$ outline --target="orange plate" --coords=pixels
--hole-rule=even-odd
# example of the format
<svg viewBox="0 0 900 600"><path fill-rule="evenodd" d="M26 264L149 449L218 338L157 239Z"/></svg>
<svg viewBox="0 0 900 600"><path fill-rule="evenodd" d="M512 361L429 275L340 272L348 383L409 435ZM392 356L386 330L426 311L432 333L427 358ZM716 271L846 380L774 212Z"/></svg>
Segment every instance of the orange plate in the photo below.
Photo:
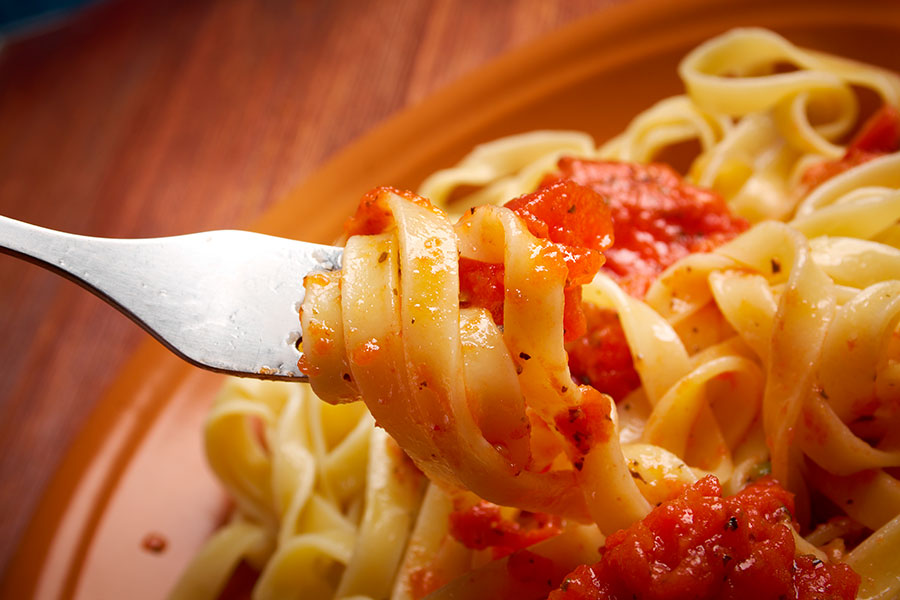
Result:
<svg viewBox="0 0 900 600"><path fill-rule="evenodd" d="M620 131L634 114L681 88L675 70L680 57L699 42L738 25L757 25L772 28L798 43L900 70L900 5L894 0L874 2L760 0L659 2L635 2L595 15L491 64L375 130L331 161L290 197L273 208L256 224L259 231L317 241L330 240L363 192L382 183L414 189L426 174L453 163L475 144L507 134L541 128L584 129L601 141ZM164 598L188 560L227 512L227 501L203 462L200 425L221 378L187 366L150 340L140 348L96 410L50 484L3 583L0 596L11 598L128 598L134 600ZM153 531L168 541L165 551L157 555L142 549L142 540ZM323 198L336 208L318 215Z"/></svg>

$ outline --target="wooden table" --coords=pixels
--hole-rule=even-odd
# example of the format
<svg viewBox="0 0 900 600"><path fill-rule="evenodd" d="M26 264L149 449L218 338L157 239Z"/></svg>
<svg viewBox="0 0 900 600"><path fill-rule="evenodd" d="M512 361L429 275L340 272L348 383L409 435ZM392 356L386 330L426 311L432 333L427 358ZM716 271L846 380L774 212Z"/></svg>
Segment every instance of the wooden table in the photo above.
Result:
<svg viewBox="0 0 900 600"><path fill-rule="evenodd" d="M616 0L571 0L554 4L543 0L392 0L383 2L254 0L123 0L94 6L48 29L9 41L0 53L0 214L52 228L89 235L121 237L157 236L246 226L337 151L393 113L417 101L488 60L579 17L612 4ZM41 492L78 429L130 353L147 336L123 316L77 286L26 263L0 255L0 485L0 574L6 567Z"/></svg>

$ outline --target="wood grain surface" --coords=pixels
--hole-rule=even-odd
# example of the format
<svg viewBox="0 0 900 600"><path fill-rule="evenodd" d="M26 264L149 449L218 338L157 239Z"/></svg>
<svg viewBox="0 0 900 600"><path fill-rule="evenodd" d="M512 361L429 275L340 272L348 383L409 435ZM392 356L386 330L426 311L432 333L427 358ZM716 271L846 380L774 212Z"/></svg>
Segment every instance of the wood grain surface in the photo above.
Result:
<svg viewBox="0 0 900 600"><path fill-rule="evenodd" d="M124 0L98 4L43 29L9 39L0 51L0 214L44 226L81 234L118 237L164 236L209 229L245 227L341 148L386 118L498 55L587 14L603 9L616 0L471 0L308 0ZM0 254L0 574L5 569L38 498L70 442L127 357L147 335L101 301L71 283L31 265Z"/></svg>

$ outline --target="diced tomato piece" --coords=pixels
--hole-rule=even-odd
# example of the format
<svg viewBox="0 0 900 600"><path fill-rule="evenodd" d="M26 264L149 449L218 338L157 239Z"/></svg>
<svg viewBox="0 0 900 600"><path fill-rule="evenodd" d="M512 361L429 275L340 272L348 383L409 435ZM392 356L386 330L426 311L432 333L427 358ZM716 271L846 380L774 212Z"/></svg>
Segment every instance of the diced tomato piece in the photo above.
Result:
<svg viewBox="0 0 900 600"><path fill-rule="evenodd" d="M344 231L347 236L360 235L372 235L384 232L392 223L391 211L383 200L380 188L376 188L365 194L361 200L354 215L347 220L344 225Z"/></svg>
<svg viewBox="0 0 900 600"><path fill-rule="evenodd" d="M505 206L520 216L535 236L552 241L564 249L571 284L584 284L590 280L603 263L603 252L613 243L613 231L609 208L602 197L589 188L571 181L564 180L544 187L534 192L509 201Z"/></svg>
<svg viewBox="0 0 900 600"><path fill-rule="evenodd" d="M817 600L823 598L855 598L860 581L860 577L847 564L839 563L826 563L811 556L805 555L794 558L795 569L794 577L797 584L798 600Z"/></svg>
<svg viewBox="0 0 900 600"><path fill-rule="evenodd" d="M582 302L582 289L580 285L575 286L564 289L564 310L563 319L564 341L568 342L576 339L584 335L587 331L587 324L583 310L584 306Z"/></svg>
<svg viewBox="0 0 900 600"><path fill-rule="evenodd" d="M876 153L890 153L900 150L900 111L890 105L884 105L869 118L849 145L848 150Z"/></svg>
<svg viewBox="0 0 900 600"><path fill-rule="evenodd" d="M640 386L640 378L634 367L632 356L619 317L615 311L588 304L583 306L583 314L586 319L586 334L568 343L566 347L570 371L574 379L611 396L618 403L631 391Z"/></svg>
<svg viewBox="0 0 900 600"><path fill-rule="evenodd" d="M616 435L615 428L610 416L610 399L589 387L583 387L588 393L583 394L580 404L565 408L555 415L554 424L557 430L569 444L570 455L576 468L580 470L584 458L595 445L602 444L609 440L611 436Z"/></svg>
<svg viewBox="0 0 900 600"><path fill-rule="evenodd" d="M568 270L563 321L565 341L570 341L585 333L585 320L581 310L581 285L590 281L603 264L603 252L612 242L612 227L607 206L601 197L590 189L569 181L563 181L507 202L506 206L522 218L531 233L537 237L551 241L564 257ZM503 323L503 265L488 264L466 259L460 259L461 300L464 306L476 306L485 308L491 312L494 321L499 325Z"/></svg>
<svg viewBox="0 0 900 600"><path fill-rule="evenodd" d="M848 146L844 156L836 160L824 161L807 168L801 179L802 185L808 190L814 189L829 179L880 156L900 150L900 111L889 105L885 105L871 116Z"/></svg>
<svg viewBox="0 0 900 600"><path fill-rule="evenodd" d="M647 165L567 158L559 160L558 171L547 176L541 185L551 187L564 180L570 180L591 188L605 200L612 216L614 245L605 252L606 259L603 270L619 282L633 296L642 297L653 280L667 267L679 259L693 252L709 251L747 229L748 221L732 215L721 197L713 192L684 182L676 172L666 165L655 164Z"/></svg>
<svg viewBox="0 0 900 600"><path fill-rule="evenodd" d="M473 549L482 549L491 548L496 559L502 557L560 533L562 522L558 516L540 513L522 512L516 521L504 517L499 506L486 501L481 501L471 506L451 512L449 519L451 535L466 547Z"/></svg>
<svg viewBox="0 0 900 600"><path fill-rule="evenodd" d="M797 527L792 517L793 497L770 478L761 479L735 496L723 499L718 479L708 476L684 490L680 496L657 507L644 520L608 536L601 560L591 567L580 567L567 576L560 588L550 595L550 600L618 600L652 598L656 600L798 598L853 599L859 585L860 577L845 565L825 563L806 556L795 557L795 543L789 527Z"/></svg>
<svg viewBox="0 0 900 600"><path fill-rule="evenodd" d="M460 258L459 265L459 270L461 301L461 306L476 306L487 309L491 314L494 322L498 325L503 325L504 286L503 281L504 269L502 264L485 263L466 258Z"/></svg>
<svg viewBox="0 0 900 600"><path fill-rule="evenodd" d="M439 215L444 216L443 212L428 200L410 191L395 188L388 186L382 186L369 191L362 198L355 214L348 219L344 225L345 236L379 234L390 228L394 222L386 200L388 194L395 194Z"/></svg>
<svg viewBox="0 0 900 600"><path fill-rule="evenodd" d="M508 597L523 600L530 598L545 598L560 582L566 571L561 569L550 559L522 548L512 553L507 561L507 572L510 577L511 589L508 590Z"/></svg>

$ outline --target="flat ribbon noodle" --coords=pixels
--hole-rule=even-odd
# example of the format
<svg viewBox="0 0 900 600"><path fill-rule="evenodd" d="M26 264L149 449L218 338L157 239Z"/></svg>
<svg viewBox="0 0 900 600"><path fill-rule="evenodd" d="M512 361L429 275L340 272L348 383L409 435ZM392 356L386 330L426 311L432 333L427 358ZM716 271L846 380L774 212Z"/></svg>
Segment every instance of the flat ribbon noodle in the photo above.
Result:
<svg viewBox="0 0 900 600"><path fill-rule="evenodd" d="M499 412L488 413L483 409L491 401L484 390L466 380L465 347L478 342L465 339L465 335L479 335L479 329L464 325L472 319L460 319L457 267L457 235L441 212L390 192L383 191L385 204L390 207L397 226L389 232L397 238L398 255L376 248L369 248L365 258L356 258L367 242L356 242L343 271L340 302L344 320L327 327L343 327L351 381L358 388L378 423L391 433L425 472L434 479L469 489L498 504L520 506L525 509L586 518L588 513L573 470L534 473L515 464L484 437L471 407L480 407L481 416L491 414L492 427L521 428L522 404L508 416L514 421L504 425ZM320 383L319 363L340 363L331 353L342 350L337 344L318 348L329 354L321 357L313 343L306 354L313 369L309 379L315 389ZM389 319L369 319L367 307L373 297L394 296L393 289L398 289ZM393 288L383 279L357 284L357 279L371 276L374 263L399 274L398 286ZM505 404L515 406L531 396L526 388L541 378L523 373L515 380L522 388L518 399L512 390ZM516 318L512 310L504 329L505 346L510 349ZM315 303L322 295L308 293L302 314L313 314L319 309ZM534 364L550 361L543 348L534 347ZM522 227L509 210L496 208L517 226ZM493 223L488 228L503 233L503 224ZM309 278L308 287L320 286L320 279ZM560 319L563 278L559 282ZM507 275L517 270L507 262ZM560 331L560 347L555 354L563 356ZM329 390L336 386L327 383L321 389ZM538 241L525 231L532 243ZM399 331L390 327L399 322ZM502 238L497 247L502 253Z"/></svg>

